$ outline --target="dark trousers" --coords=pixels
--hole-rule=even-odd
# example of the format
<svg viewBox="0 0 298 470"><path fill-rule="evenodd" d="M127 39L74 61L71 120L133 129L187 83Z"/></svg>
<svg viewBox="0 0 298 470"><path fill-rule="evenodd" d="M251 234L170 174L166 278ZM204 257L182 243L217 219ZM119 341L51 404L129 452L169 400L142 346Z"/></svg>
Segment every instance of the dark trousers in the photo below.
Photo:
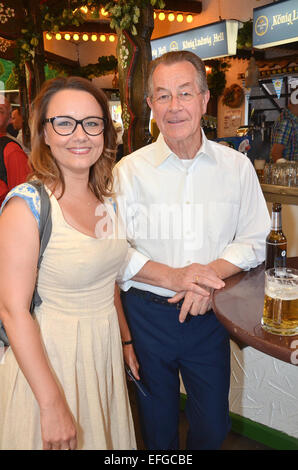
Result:
<svg viewBox="0 0 298 470"><path fill-rule="evenodd" d="M230 428L228 398L230 379L230 347L228 333L218 321L213 311L197 317L189 316L190 320L182 324L178 322L179 307L158 301L164 298L132 288L127 292L122 292L122 300L128 323L133 337L135 350L139 361L141 382L147 394L146 398L136 387L143 438L148 450L179 450L179 413L180 391L179 371L182 377L187 394L186 413L189 424L187 443L187 449L219 449Z"/></svg>

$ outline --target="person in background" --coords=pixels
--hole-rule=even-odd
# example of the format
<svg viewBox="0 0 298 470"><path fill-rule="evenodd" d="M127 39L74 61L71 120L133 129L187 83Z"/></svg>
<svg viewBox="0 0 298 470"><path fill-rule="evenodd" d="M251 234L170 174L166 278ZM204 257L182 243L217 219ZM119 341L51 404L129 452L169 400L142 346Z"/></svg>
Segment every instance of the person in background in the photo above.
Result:
<svg viewBox="0 0 298 470"><path fill-rule="evenodd" d="M140 417L145 445L149 449L179 450L178 428L180 395L180 373L187 393L186 412L189 423L187 449L219 449L230 428L228 399L230 376L230 346L228 333L215 316L211 304L212 291L224 287L224 279L240 271L256 267L265 260L265 239L270 229L270 219L264 197L254 169L249 159L241 153L207 139L200 125L202 116L206 111L209 96L204 63L197 55L186 51L168 52L150 63L147 100L160 131L157 141L123 158L114 168L115 187L118 209L126 228L126 235L130 245L128 262L120 274L123 306L132 336L133 343L140 366L139 371L131 367L132 371L139 375L147 394L146 398L137 388Z"/></svg>
<svg viewBox="0 0 298 470"><path fill-rule="evenodd" d="M11 121L14 128L18 133L17 135L18 139L22 142L22 135L23 119L20 108L16 108L12 110L11 115Z"/></svg>
<svg viewBox="0 0 298 470"><path fill-rule="evenodd" d="M0 204L2 203L6 195L12 188L21 183L26 181L29 171L28 159L20 144L17 143L15 139L7 135L7 127L10 117L11 107L9 101L2 95L0 95Z"/></svg>
<svg viewBox="0 0 298 470"><path fill-rule="evenodd" d="M274 162L282 158L291 161L298 161L298 87L292 91L288 107L283 110L274 125L272 131L270 156Z"/></svg>
<svg viewBox="0 0 298 470"><path fill-rule="evenodd" d="M35 188L28 183L20 185L10 192L3 203L0 218L0 318L5 328L11 346L7 349L0 367L0 449L11 450L58 450L81 449L95 450L134 449L136 444L123 364L123 348L120 337L130 335L121 306L119 292L115 285L117 273L127 254L127 240L114 237L115 215L110 198L112 186L112 169L115 157L116 136L105 95L88 80L77 77L51 79L45 82L34 103L31 126L32 148L30 159L34 177L43 183L50 197L52 222L52 231L38 274L38 293L43 301L30 316L29 309L36 279L39 248L39 236L40 198ZM125 349L126 360L137 366L132 347Z"/></svg>

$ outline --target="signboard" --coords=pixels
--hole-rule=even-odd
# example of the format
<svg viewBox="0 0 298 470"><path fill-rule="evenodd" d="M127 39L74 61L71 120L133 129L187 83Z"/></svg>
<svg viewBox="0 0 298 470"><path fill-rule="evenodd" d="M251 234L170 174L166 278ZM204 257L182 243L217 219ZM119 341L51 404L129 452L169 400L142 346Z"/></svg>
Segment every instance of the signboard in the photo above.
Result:
<svg viewBox="0 0 298 470"><path fill-rule="evenodd" d="M287 0L278 2L262 7L254 9L253 18L253 47L258 48L265 48L292 42L298 41L298 4L297 0Z"/></svg>
<svg viewBox="0 0 298 470"><path fill-rule="evenodd" d="M191 51L198 55L203 60L222 57L236 54L237 47L238 21L234 20L227 20L225 21L217 22L201 27L192 29L173 35L157 39L151 41L152 57L154 59L169 51L180 50L186 50Z"/></svg>

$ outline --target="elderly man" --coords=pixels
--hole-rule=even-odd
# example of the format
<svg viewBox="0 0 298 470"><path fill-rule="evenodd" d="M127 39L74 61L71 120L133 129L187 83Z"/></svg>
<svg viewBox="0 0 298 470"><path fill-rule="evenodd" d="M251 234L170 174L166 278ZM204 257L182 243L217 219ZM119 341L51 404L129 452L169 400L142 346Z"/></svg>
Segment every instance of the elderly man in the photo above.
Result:
<svg viewBox="0 0 298 470"><path fill-rule="evenodd" d="M6 130L10 117L11 108L8 100L1 95L0 98L0 205L9 191L17 185L25 181L29 172L28 160L26 154L16 140L11 138L6 135Z"/></svg>
<svg viewBox="0 0 298 470"><path fill-rule="evenodd" d="M138 391L139 408L144 440L148 449L179 449L178 431L180 372L187 394L186 412L189 423L187 449L216 449L220 447L229 429L229 410L228 401L230 370L229 334L218 321L211 307L211 293L224 285L224 279L242 270L248 270L263 262L265 250L265 238L270 229L270 220L266 205L255 171L247 157L240 153L206 139L200 124L202 116L206 111L209 96L204 63L194 53L177 51L165 54L151 63L148 84L148 102L160 131L157 141L122 159L115 168L115 186L118 206L131 247L128 262L121 275L122 300L132 336L124 340L125 359L147 392L146 396ZM128 351L132 342L140 363L138 371Z"/></svg>

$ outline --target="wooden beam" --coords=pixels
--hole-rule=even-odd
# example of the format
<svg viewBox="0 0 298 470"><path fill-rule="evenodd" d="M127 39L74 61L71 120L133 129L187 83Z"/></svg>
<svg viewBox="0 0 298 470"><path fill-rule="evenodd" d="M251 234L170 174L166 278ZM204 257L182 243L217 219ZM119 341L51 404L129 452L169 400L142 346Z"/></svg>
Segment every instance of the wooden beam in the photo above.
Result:
<svg viewBox="0 0 298 470"><path fill-rule="evenodd" d="M165 6L163 10L170 11L186 12L193 13L198 13L198 14L202 12L202 3L201 1L189 0L165 0Z"/></svg>

